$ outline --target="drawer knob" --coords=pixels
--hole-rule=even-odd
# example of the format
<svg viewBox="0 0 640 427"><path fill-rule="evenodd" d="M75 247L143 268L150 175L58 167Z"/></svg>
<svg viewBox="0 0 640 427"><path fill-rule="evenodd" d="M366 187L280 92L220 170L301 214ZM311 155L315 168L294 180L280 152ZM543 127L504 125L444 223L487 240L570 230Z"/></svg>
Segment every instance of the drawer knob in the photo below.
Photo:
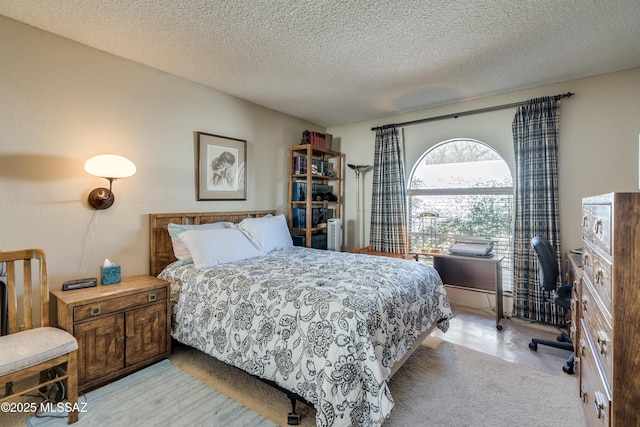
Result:
<svg viewBox="0 0 640 427"><path fill-rule="evenodd" d="M101 306L99 305L95 305L90 307L90 316L97 316L101 314Z"/></svg>
<svg viewBox="0 0 640 427"><path fill-rule="evenodd" d="M595 222L594 232L597 234L602 232L602 220L600 219Z"/></svg>
<svg viewBox="0 0 640 427"><path fill-rule="evenodd" d="M123 342L125 339L125 337L123 336L116 338L116 342L119 343Z"/></svg>
<svg viewBox="0 0 640 427"><path fill-rule="evenodd" d="M597 340L600 354L605 355L607 351L607 346L609 342L607 334L603 331L598 331L597 336Z"/></svg>
<svg viewBox="0 0 640 427"><path fill-rule="evenodd" d="M584 356L584 351L586 347L586 341L583 337L582 339L581 337L580 342L579 348L580 352L580 356Z"/></svg>
<svg viewBox="0 0 640 427"><path fill-rule="evenodd" d="M586 296L582 296L582 309L583 311L587 311L588 309L588 298Z"/></svg>
<svg viewBox="0 0 640 427"><path fill-rule="evenodd" d="M588 216L586 215L584 216L583 217L583 221L582 226L585 227L587 226L588 222Z"/></svg>
<svg viewBox="0 0 640 427"><path fill-rule="evenodd" d="M148 295L148 302L155 302L157 299L157 293L155 292L149 292Z"/></svg>
<svg viewBox="0 0 640 427"><path fill-rule="evenodd" d="M585 402L586 404L587 396L587 388L585 384L582 384L580 390L580 396L584 404Z"/></svg>
<svg viewBox="0 0 640 427"><path fill-rule="evenodd" d="M604 410L605 406L605 398L602 392L598 391L597 390L594 394L594 403L596 412L598 419L602 418L604 416L605 412Z"/></svg>
<svg viewBox="0 0 640 427"><path fill-rule="evenodd" d="M603 280L604 274L602 270L598 270L595 275L595 282L598 284L603 284Z"/></svg>

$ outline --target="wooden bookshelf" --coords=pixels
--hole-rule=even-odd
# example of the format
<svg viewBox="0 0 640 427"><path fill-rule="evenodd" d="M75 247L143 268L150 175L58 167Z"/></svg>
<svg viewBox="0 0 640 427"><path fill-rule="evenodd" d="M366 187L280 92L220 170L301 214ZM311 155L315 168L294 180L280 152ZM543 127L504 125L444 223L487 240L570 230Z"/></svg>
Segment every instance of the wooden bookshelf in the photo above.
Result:
<svg viewBox="0 0 640 427"><path fill-rule="evenodd" d="M327 218L341 218L341 185L342 153L307 144L289 147L289 181L288 204L288 220L294 243L299 246L326 248ZM328 193L336 197L329 200L324 196ZM325 243L321 244L323 238Z"/></svg>

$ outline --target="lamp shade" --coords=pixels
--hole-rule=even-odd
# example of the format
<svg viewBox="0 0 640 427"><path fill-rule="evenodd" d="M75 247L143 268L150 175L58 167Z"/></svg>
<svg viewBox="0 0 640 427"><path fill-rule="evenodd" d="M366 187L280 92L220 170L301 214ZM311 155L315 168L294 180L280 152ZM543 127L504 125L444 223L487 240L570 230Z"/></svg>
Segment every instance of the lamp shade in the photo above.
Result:
<svg viewBox="0 0 640 427"><path fill-rule="evenodd" d="M85 162L84 168L86 172L92 175L109 179L109 178L116 179L130 177L136 173L136 166L132 161L122 156L110 154L103 154L92 157Z"/></svg>

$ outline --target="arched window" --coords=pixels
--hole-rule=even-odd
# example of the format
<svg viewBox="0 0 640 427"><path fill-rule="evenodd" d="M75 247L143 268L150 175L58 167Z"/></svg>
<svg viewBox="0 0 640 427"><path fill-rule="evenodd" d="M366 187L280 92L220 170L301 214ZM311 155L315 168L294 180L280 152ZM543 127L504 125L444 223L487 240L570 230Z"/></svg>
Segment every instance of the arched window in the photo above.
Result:
<svg viewBox="0 0 640 427"><path fill-rule="evenodd" d="M455 239L461 237L488 237L494 240L494 252L504 257L502 262L503 272L503 286L505 290L511 290L512 244L513 182L509 167L497 152L487 145L479 141L471 139L452 139L438 144L424 153L414 166L409 178L408 195L410 236L410 246L413 251L431 248L446 250Z"/></svg>

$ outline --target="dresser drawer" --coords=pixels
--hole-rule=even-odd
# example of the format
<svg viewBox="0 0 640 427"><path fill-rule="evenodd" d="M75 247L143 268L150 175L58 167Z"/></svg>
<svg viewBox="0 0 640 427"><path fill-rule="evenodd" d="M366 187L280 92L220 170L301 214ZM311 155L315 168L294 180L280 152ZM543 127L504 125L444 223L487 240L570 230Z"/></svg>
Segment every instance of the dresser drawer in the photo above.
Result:
<svg viewBox="0 0 640 427"><path fill-rule="evenodd" d="M589 204L584 204L583 202L582 209L582 214L583 216L581 226L582 236L585 241L589 242L593 242L593 208L592 210L593 205Z"/></svg>
<svg viewBox="0 0 640 427"><path fill-rule="evenodd" d="M612 315L612 267L611 263L595 253L587 245L583 255L584 262L583 263L584 272L583 273L586 278L592 285L593 290L602 303L604 310L610 319Z"/></svg>
<svg viewBox="0 0 640 427"><path fill-rule="evenodd" d="M611 255L612 232L612 210L611 200L603 197L596 202L583 204L582 209L583 214L582 225L582 233L585 240L599 248L604 254Z"/></svg>
<svg viewBox="0 0 640 427"><path fill-rule="evenodd" d="M603 373L609 385L612 380L614 353L612 325L607 321L606 316L602 311L593 293L592 287L588 280L583 281L582 296L582 327L583 335L588 336L588 341L592 344L595 356L602 368Z"/></svg>
<svg viewBox="0 0 640 427"><path fill-rule="evenodd" d="M596 357L592 349L591 345L587 345L580 358L580 394L584 407L584 412L589 426L601 426L605 427L610 425L612 400L609 390L604 382L596 361Z"/></svg>
<svg viewBox="0 0 640 427"><path fill-rule="evenodd" d="M592 205L592 240L595 245L604 251L605 254L611 255L611 240L612 234L611 230L612 224L612 206L609 204Z"/></svg>
<svg viewBox="0 0 640 427"><path fill-rule="evenodd" d="M104 299L96 302L77 306L73 308L73 312L74 322L80 321L137 307L142 305L166 300L167 296L166 288L148 290L125 296L108 299Z"/></svg>

